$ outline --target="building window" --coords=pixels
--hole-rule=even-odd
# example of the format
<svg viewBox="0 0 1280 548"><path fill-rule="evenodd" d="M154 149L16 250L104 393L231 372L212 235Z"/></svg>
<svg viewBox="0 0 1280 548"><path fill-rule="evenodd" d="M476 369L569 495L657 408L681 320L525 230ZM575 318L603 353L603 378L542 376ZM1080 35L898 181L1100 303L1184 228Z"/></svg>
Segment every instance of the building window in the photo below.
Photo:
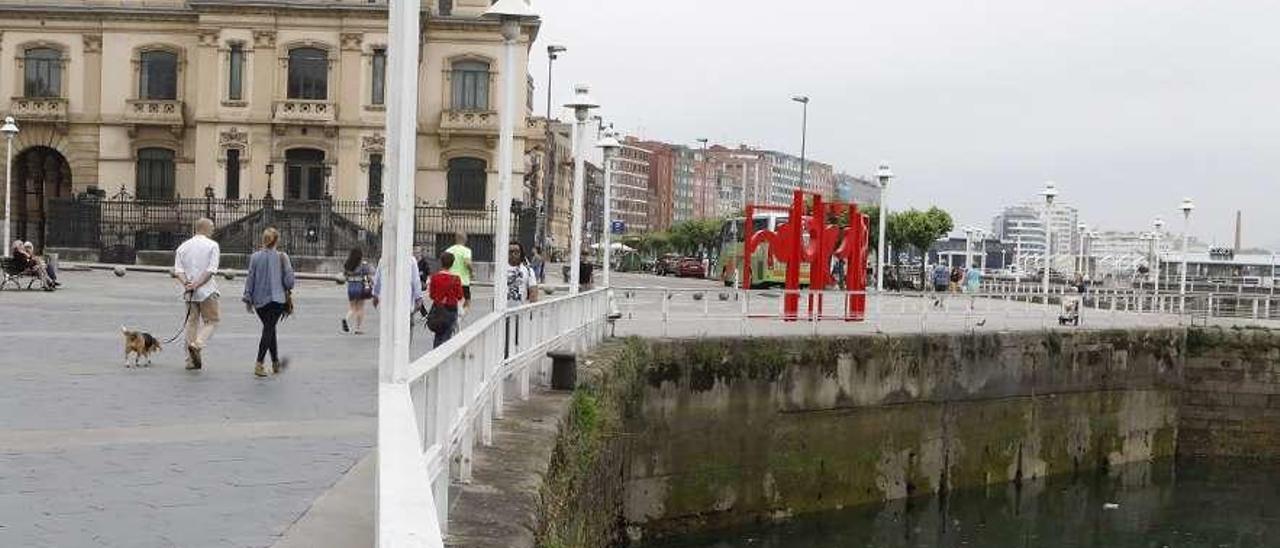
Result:
<svg viewBox="0 0 1280 548"><path fill-rule="evenodd" d="M453 9L453 0L439 0L439 15L444 16L451 16Z"/></svg>
<svg viewBox="0 0 1280 548"><path fill-rule="evenodd" d="M175 100L177 96L177 54L166 51L147 51L140 54L139 95L140 99L163 100Z"/></svg>
<svg viewBox="0 0 1280 548"><path fill-rule="evenodd" d="M51 48L33 48L25 50L24 61L24 96L29 98L46 97L61 97L61 55L59 51Z"/></svg>
<svg viewBox="0 0 1280 548"><path fill-rule="evenodd" d="M386 49L374 49L372 57L372 77L371 104L376 105L383 105L385 101L385 84L386 62Z"/></svg>
<svg viewBox="0 0 1280 548"><path fill-rule="evenodd" d="M225 178L226 182L225 197L228 199L239 199L240 175L240 149L226 149L226 169Z"/></svg>
<svg viewBox="0 0 1280 548"><path fill-rule="evenodd" d="M479 158L452 158L448 163L448 176L447 203L450 208L467 209L483 209L484 205L487 183L486 162Z"/></svg>
<svg viewBox="0 0 1280 548"><path fill-rule="evenodd" d="M324 166L325 154L322 150L302 148L286 150L286 198L293 200L319 200L325 198L325 185Z"/></svg>
<svg viewBox="0 0 1280 548"><path fill-rule="evenodd" d="M136 184L137 196L139 200L164 200L173 199L175 192L175 154L172 150L160 148L144 148L138 150L136 169Z"/></svg>
<svg viewBox="0 0 1280 548"><path fill-rule="evenodd" d="M452 64L452 110L489 111L489 92L490 68L489 64L481 61L460 61Z"/></svg>
<svg viewBox="0 0 1280 548"><path fill-rule="evenodd" d="M327 100L327 88L328 62L327 53L323 49L303 47L289 50L288 67L288 98L292 99L315 100Z"/></svg>
<svg viewBox="0 0 1280 548"><path fill-rule="evenodd" d="M228 99L234 101L240 101L243 97L243 81L245 58L245 52L242 45L237 43L230 46L229 56L228 75Z"/></svg>
<svg viewBox="0 0 1280 548"><path fill-rule="evenodd" d="M375 153L369 155L368 178L368 188L367 192L368 200L371 205L381 205L383 198L382 182L383 168L383 155L379 153Z"/></svg>

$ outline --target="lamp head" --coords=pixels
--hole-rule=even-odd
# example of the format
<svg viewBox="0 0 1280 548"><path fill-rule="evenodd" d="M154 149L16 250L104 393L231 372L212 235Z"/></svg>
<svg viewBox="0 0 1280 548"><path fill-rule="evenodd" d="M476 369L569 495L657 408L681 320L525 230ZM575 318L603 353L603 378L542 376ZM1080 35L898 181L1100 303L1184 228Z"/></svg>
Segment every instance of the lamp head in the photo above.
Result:
<svg viewBox="0 0 1280 548"><path fill-rule="evenodd" d="M1181 204L1180 208L1183 212L1185 216L1189 216L1194 209L1196 208L1190 197L1184 197Z"/></svg>
<svg viewBox="0 0 1280 548"><path fill-rule="evenodd" d="M1059 193L1054 182L1050 181L1045 183L1044 189L1041 193L1044 197L1047 204L1051 205Z"/></svg>
<svg viewBox="0 0 1280 548"><path fill-rule="evenodd" d="M499 0L484 12L483 16L487 18L505 20L514 19L518 21L530 21L538 18L538 14L532 8L528 0Z"/></svg>
<svg viewBox="0 0 1280 548"><path fill-rule="evenodd" d="M580 122L585 122L588 118L590 110L599 106L591 96L589 86L585 84L579 84L575 86L575 95L572 101L563 106L574 110L576 119Z"/></svg>
<svg viewBox="0 0 1280 548"><path fill-rule="evenodd" d="M270 163L268 163L265 167L265 173L268 175L272 175L274 172L274 164Z"/></svg>
<svg viewBox="0 0 1280 548"><path fill-rule="evenodd" d="M1153 223L1153 225L1157 232L1156 236L1158 236L1158 232L1162 230L1166 222L1160 217L1156 217Z"/></svg>
<svg viewBox="0 0 1280 548"><path fill-rule="evenodd" d="M623 146L612 134L606 134L601 140L597 142L596 146L602 149L605 154L607 155L611 154Z"/></svg>
<svg viewBox="0 0 1280 548"><path fill-rule="evenodd" d="M810 98L807 96L793 96L792 99L793 101L807 105L810 101Z"/></svg>
<svg viewBox="0 0 1280 548"><path fill-rule="evenodd" d="M876 175L882 187L886 186L894 176L894 175L887 163L883 163L878 166Z"/></svg>
<svg viewBox="0 0 1280 548"><path fill-rule="evenodd" d="M0 127L0 132L3 132L6 136L11 137L15 135L19 132L19 129L15 122L15 119L11 116L6 116L4 119L4 123L2 127Z"/></svg>
<svg viewBox="0 0 1280 548"><path fill-rule="evenodd" d="M547 50L548 56L553 60L557 59L558 54L568 51L565 46L557 45L548 45Z"/></svg>

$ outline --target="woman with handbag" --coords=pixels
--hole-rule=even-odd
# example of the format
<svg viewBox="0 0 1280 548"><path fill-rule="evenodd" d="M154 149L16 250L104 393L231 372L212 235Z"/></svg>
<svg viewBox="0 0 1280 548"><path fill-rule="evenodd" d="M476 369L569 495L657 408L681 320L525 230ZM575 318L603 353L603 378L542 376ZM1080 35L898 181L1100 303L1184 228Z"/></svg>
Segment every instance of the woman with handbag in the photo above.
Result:
<svg viewBox="0 0 1280 548"><path fill-rule="evenodd" d="M363 334L363 324L365 317L365 302L373 297L372 284L374 269L364 260L361 248L352 248L344 265L344 277L346 282L349 305L347 313L341 321L341 328L344 333L351 332L351 327L354 323L354 334L359 335Z"/></svg>
<svg viewBox="0 0 1280 548"><path fill-rule="evenodd" d="M460 278L449 270L455 262L454 256L450 253L446 252L440 256L441 268L429 278L428 295L432 302L432 306L428 314L427 323L428 329L434 333L433 348L440 346L449 340L455 332L458 319L458 304L464 297Z"/></svg>
<svg viewBox="0 0 1280 548"><path fill-rule="evenodd" d="M262 241L263 247L254 253L250 259L243 300L249 313L256 312L262 324L262 328L254 373L257 377L265 377L281 371L286 365L279 357L276 332L277 322L293 313L292 291L295 281L294 273L288 256L277 250L279 233L274 227L264 230ZM272 368L269 372L264 366L263 360L269 351L272 361Z"/></svg>

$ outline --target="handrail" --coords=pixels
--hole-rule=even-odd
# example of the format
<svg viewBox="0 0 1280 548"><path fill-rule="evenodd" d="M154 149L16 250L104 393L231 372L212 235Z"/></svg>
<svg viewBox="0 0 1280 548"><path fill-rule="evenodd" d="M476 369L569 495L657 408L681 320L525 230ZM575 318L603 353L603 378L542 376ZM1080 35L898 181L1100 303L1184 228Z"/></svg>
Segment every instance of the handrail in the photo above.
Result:
<svg viewBox="0 0 1280 548"><path fill-rule="evenodd" d="M384 547L415 546L440 548L447 533L451 463L457 462L457 480L470 481L474 444L492 444L492 421L502 417L507 380L516 379L520 398L528 398L532 364L545 361L545 350L571 342L585 349L602 337L607 307L607 290L601 289L554 298L484 315L444 344L412 362L405 378L379 385L379 436L384 442L379 448L378 495L378 545Z"/></svg>

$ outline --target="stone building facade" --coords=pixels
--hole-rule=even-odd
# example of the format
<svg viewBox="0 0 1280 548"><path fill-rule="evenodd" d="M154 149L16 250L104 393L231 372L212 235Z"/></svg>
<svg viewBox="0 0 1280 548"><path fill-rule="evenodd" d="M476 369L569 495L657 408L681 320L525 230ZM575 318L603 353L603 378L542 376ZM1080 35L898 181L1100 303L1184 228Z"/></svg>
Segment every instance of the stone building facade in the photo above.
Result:
<svg viewBox="0 0 1280 548"><path fill-rule="evenodd" d="M22 130L14 141L13 199L15 235L40 241L48 200L98 189L102 195L161 201L175 197L260 198L268 193L281 200L381 200L382 188L388 40L386 1L257 0L251 3L227 0L53 0L38 7L12 0L0 3L0 111L14 117ZM502 104L501 39L498 23L481 17L489 0L432 0L424 2L420 47L416 192L419 201L476 211L490 205L497 195L498 106ZM515 151L527 150L529 137L543 130L528 122L530 86L520 85ZM538 32L537 23L524 26L516 67L527 67L528 51ZM511 167L522 180L529 162L518 152Z"/></svg>

